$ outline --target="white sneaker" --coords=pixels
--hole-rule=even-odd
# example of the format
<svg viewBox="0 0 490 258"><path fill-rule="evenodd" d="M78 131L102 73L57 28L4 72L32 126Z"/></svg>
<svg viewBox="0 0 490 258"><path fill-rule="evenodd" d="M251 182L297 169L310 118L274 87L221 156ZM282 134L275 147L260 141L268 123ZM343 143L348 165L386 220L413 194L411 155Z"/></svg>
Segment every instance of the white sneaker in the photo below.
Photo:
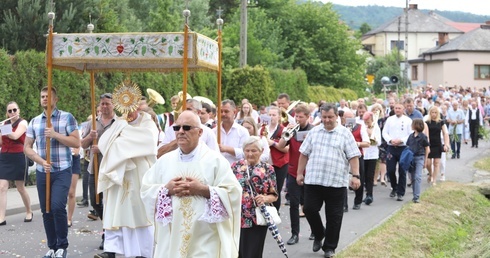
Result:
<svg viewBox="0 0 490 258"><path fill-rule="evenodd" d="M445 175L441 175L440 181L445 181L446 180Z"/></svg>
<svg viewBox="0 0 490 258"><path fill-rule="evenodd" d="M43 258L54 258L55 253L56 252L52 249L48 251Z"/></svg>
<svg viewBox="0 0 490 258"><path fill-rule="evenodd" d="M67 253L66 249L58 249L53 257L56 258L65 258L67 257Z"/></svg>

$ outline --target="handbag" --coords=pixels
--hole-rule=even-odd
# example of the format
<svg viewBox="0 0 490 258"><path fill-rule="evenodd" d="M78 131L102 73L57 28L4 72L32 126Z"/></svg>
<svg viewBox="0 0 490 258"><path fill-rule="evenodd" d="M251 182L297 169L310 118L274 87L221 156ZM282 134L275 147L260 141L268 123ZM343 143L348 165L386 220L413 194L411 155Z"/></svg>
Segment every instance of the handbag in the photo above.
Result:
<svg viewBox="0 0 490 258"><path fill-rule="evenodd" d="M258 225L263 226L267 226L267 221L262 212L260 208L255 201L255 198L254 191L251 187L252 183L249 171L248 164L247 166L248 184L250 189L254 205L255 205L256 223ZM272 219L276 225L279 225L282 221L278 213L277 209L273 206L269 205L265 205L267 211Z"/></svg>
<svg viewBox="0 0 490 258"><path fill-rule="evenodd" d="M282 221L278 213L276 208L273 206L266 205L266 209L269 214L276 225L279 225ZM257 225L266 226L267 226L267 222L265 218L260 209L260 207L256 207L255 209L256 215L256 219Z"/></svg>

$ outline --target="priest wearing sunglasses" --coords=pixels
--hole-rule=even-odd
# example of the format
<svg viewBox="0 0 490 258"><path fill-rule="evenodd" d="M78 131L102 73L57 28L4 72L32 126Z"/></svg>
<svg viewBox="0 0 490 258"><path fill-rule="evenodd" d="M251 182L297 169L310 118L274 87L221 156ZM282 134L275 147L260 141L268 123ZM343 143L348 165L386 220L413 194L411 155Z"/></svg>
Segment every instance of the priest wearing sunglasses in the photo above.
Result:
<svg viewBox="0 0 490 258"><path fill-rule="evenodd" d="M199 139L203 133L199 116L191 111L183 111L173 126L175 132L178 148L162 156L145 174L142 179L141 196L145 205L148 216L155 225L155 251L153 257L238 257L241 212L241 187L233 173L229 163L219 152L213 151Z"/></svg>

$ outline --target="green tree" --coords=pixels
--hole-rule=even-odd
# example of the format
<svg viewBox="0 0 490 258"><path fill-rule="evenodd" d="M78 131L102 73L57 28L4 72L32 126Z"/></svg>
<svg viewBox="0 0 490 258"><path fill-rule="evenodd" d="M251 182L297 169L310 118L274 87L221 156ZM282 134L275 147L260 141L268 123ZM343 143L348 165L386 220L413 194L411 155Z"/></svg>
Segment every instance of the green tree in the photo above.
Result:
<svg viewBox="0 0 490 258"><path fill-rule="evenodd" d="M384 56L380 56L376 57L369 62L367 68L367 74L371 74L375 75L375 77L373 85L373 89L376 94L382 93L383 86L381 83L381 78L386 76L387 77L396 76L400 77L401 70L400 69L399 60L403 60L401 54L397 50L393 50L392 52ZM404 85L400 80L399 85Z"/></svg>
<svg viewBox="0 0 490 258"><path fill-rule="evenodd" d="M356 38L360 39L363 35L372 30L371 29L371 28L368 23L364 22L361 26L358 31L355 32L355 34Z"/></svg>
<svg viewBox="0 0 490 258"><path fill-rule="evenodd" d="M324 4L309 2L298 5L295 5L291 2L287 8L291 8L290 14L286 17L281 18L281 23L284 33L284 37L287 37L288 43L287 47L284 52L285 58L294 58L293 64L293 68L300 68L304 70L308 76L308 80L311 85L324 85L333 86L337 88L350 88L360 92L364 87L364 78L365 56L356 53L361 47L359 40L355 39L349 35L347 26L339 21L339 17L332 9L330 3Z"/></svg>
<svg viewBox="0 0 490 258"><path fill-rule="evenodd" d="M265 67L284 68L290 68L292 63L291 59L284 58L283 53L287 43L284 39L282 30L280 24L276 21L267 17L265 10L258 8L253 8L249 10L249 16L247 30L247 65L252 66L260 65ZM223 59L226 66L230 66L234 68L239 67L240 37L240 15L237 11L234 15L230 23L226 23L223 31L224 41Z"/></svg>
<svg viewBox="0 0 490 258"><path fill-rule="evenodd" d="M369 26L370 25L364 22L361 26L359 30L361 33L361 35L363 35L370 31L371 31L371 27Z"/></svg>
<svg viewBox="0 0 490 258"><path fill-rule="evenodd" d="M173 1L167 0L156 0L156 9L150 10L149 15L151 18L149 22L148 31L161 32L166 32L179 31L183 22L181 15L172 9L172 5Z"/></svg>

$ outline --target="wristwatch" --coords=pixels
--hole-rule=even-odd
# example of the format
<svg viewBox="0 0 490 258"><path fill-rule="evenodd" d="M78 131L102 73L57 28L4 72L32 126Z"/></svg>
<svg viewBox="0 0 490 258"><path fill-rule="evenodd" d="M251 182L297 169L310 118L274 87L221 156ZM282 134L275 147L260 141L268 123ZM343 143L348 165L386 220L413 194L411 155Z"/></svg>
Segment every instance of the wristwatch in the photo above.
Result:
<svg viewBox="0 0 490 258"><path fill-rule="evenodd" d="M354 177L358 179L360 179L360 176L358 175L352 175L352 177Z"/></svg>

